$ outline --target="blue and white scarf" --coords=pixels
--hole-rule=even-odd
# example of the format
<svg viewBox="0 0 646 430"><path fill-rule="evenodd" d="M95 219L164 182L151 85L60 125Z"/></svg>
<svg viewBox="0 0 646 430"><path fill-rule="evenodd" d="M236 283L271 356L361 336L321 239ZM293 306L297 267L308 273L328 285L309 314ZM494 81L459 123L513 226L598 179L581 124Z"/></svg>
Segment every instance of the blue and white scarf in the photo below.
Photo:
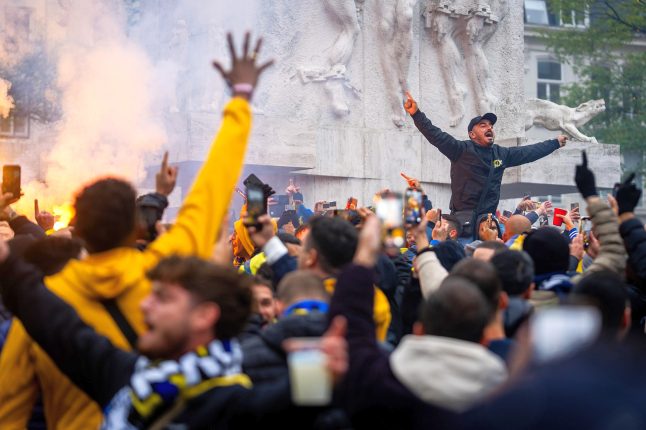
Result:
<svg viewBox="0 0 646 430"><path fill-rule="evenodd" d="M251 380L241 371L242 351L237 340L214 340L205 347L200 347L195 351L185 354L177 360L152 361L141 356L137 362L129 385L121 389L113 398L104 411L105 417L101 429L106 430L129 430L147 428L163 420L169 422L182 411L186 402L213 388L236 385L251 388Z"/></svg>

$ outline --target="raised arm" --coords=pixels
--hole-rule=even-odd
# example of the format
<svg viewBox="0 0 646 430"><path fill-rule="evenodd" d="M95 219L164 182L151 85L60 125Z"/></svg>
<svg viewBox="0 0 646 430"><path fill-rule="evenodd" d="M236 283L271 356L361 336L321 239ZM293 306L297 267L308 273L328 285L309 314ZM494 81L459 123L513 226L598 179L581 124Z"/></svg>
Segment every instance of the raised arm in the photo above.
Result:
<svg viewBox="0 0 646 430"><path fill-rule="evenodd" d="M599 198L593 173L587 166L587 154L582 152L582 164L576 166L575 182L581 194L586 200L588 204L587 210L590 215L595 233L600 245L599 254L594 261L586 270L583 275L590 272L605 270L617 273L621 278L625 276L626 254L623 242L619 233L619 228L617 217L609 206Z"/></svg>
<svg viewBox="0 0 646 430"><path fill-rule="evenodd" d="M208 258L218 235L222 220L228 209L232 193L241 173L251 127L251 109L249 103L259 77L272 62L257 66L255 62L263 39L259 39L253 52L249 52L249 34L246 33L242 56L237 57L230 33L228 37L229 47L232 59L232 69L226 72L218 62L214 63L214 67L219 71L232 90L234 97L225 107L222 125L212 145L208 156L181 208L176 221L170 231L161 236L148 247L146 254L149 258L149 266L153 265L161 258L170 254L191 255Z"/></svg>
<svg viewBox="0 0 646 430"><path fill-rule="evenodd" d="M42 276L36 268L13 256L6 257L6 251L0 251L0 262L5 261L0 266L0 290L3 300L7 307L22 323L27 332L43 349L52 359L63 373L91 398L101 406L105 406L118 390L127 384L134 367L137 355L123 351L113 346L108 339L98 334L83 322L73 308L47 289L42 282Z"/></svg>
<svg viewBox="0 0 646 430"><path fill-rule="evenodd" d="M439 128L432 124L431 120L427 118L425 114L418 109L416 101L412 97L410 93L406 92L406 99L404 103L404 108L412 117L417 128L431 144L438 148L440 152L452 161L457 160L467 147L463 142L459 141Z"/></svg>
<svg viewBox="0 0 646 430"><path fill-rule="evenodd" d="M534 144L507 148L507 153L506 158L504 161L506 167L512 167L532 162L544 157L550 154L566 144L567 137L562 135L557 138Z"/></svg>

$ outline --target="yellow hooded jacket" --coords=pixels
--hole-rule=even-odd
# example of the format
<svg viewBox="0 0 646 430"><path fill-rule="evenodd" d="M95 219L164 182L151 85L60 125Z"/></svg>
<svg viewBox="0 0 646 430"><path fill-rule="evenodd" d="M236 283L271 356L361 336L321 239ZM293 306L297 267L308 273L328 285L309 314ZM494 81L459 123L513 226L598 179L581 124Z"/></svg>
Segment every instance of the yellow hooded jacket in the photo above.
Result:
<svg viewBox="0 0 646 430"><path fill-rule="evenodd" d="M145 275L160 259L173 254L198 256L208 258L229 205L231 196L241 172L251 125L251 112L247 100L234 97L225 108L223 122L209 154L181 208L174 226L142 252L132 248L122 247L92 255L81 261L71 261L61 272L45 279L46 286L75 308L82 319L122 349L130 349L127 340L100 302L106 299L114 299L132 327L140 334L145 330L144 318L138 304L150 293L151 286ZM40 387L42 394L48 430L98 429L103 418L99 407L63 375L49 358L29 337L19 321L14 319L0 359L0 430L25 429Z"/></svg>

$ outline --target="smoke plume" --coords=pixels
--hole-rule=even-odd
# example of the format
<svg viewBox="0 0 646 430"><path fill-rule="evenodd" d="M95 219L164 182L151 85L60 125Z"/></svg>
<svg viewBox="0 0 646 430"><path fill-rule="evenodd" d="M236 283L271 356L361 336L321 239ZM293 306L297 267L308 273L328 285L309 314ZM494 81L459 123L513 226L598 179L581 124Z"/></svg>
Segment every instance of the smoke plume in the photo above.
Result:
<svg viewBox="0 0 646 430"><path fill-rule="evenodd" d="M0 117L5 118L9 116L10 111L14 106L14 102L12 97L8 94L11 87L11 84L7 81L1 78L0 79Z"/></svg>

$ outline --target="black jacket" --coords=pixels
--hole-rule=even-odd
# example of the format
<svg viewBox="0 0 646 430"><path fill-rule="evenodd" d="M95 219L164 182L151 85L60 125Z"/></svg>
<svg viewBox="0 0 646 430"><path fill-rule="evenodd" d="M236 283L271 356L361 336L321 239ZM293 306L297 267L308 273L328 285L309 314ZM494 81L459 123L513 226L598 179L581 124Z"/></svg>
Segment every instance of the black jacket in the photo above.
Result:
<svg viewBox="0 0 646 430"><path fill-rule="evenodd" d="M637 277L641 280L646 280L646 231L640 219L634 218L621 223L619 231L624 242L628 256L628 262Z"/></svg>
<svg viewBox="0 0 646 430"><path fill-rule="evenodd" d="M321 337L327 328L327 315L320 313L311 313L304 315L293 315L285 317L259 331L257 335L246 336L241 343L243 354L243 370L252 380L255 384L263 382L273 382L288 377L287 358L282 342L289 338L298 337Z"/></svg>
<svg viewBox="0 0 646 430"><path fill-rule="evenodd" d="M338 315L343 315L347 321L347 337L349 352L349 368L344 380L337 392L345 409L348 413L355 429L371 429L418 428L420 421L433 420L433 425L425 428L441 428L446 419L453 418L453 414L424 402L418 398L396 378L391 369L388 356L379 348L375 336L375 328L372 316L375 274L373 270L361 266L349 265L340 275L332 298L329 316L333 318Z"/></svg>
<svg viewBox="0 0 646 430"><path fill-rule="evenodd" d="M490 166L494 166L494 172L483 203L478 213L495 213L499 201L502 176L505 169L535 161L551 153L560 147L558 140L554 139L539 143L518 147L503 147L495 144L490 147L482 147L470 140L460 141L451 136L432 124L422 111L418 110L412 117L416 126L429 142L451 161L451 188L452 194L450 204L451 212L470 211L476 209L489 175Z"/></svg>
<svg viewBox="0 0 646 430"><path fill-rule="evenodd" d="M0 266L0 291L7 307L22 322L30 336L46 351L62 372L103 409L112 401L122 388L128 385L139 357L136 353L124 351L113 346L107 338L96 333L93 328L84 323L73 308L45 287L42 282L42 276L35 267L12 256ZM278 413L290 406L288 380L284 380L280 383L255 387L250 390L238 385L214 388L186 403L184 410L170 424L190 429L217 428L252 428L269 413Z"/></svg>

